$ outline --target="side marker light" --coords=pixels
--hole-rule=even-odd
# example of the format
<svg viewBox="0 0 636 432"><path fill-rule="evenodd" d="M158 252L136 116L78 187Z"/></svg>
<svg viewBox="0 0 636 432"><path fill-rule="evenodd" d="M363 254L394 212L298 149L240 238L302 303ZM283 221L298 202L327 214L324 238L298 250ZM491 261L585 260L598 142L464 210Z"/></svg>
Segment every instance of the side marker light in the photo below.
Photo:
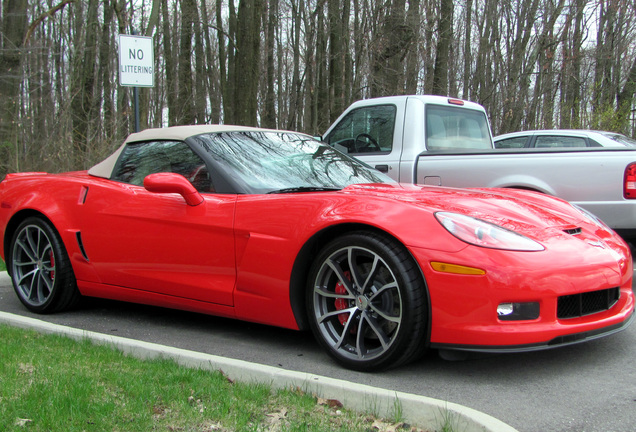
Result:
<svg viewBox="0 0 636 432"><path fill-rule="evenodd" d="M484 275L486 274L485 270L480 269L476 268L459 265L452 264L439 262L431 262L431 266L435 271L454 274L473 275Z"/></svg>

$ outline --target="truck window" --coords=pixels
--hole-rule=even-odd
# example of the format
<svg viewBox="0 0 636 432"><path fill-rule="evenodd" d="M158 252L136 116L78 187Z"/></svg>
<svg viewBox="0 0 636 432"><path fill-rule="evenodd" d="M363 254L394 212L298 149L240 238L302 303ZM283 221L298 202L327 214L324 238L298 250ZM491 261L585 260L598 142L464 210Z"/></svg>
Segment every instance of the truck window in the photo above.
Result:
<svg viewBox="0 0 636 432"><path fill-rule="evenodd" d="M397 108L393 105L374 105L376 106L363 107L353 110L347 114L325 139L327 143L342 152L352 154L372 153L379 154L391 152L393 145L393 136Z"/></svg>
<svg viewBox="0 0 636 432"><path fill-rule="evenodd" d="M485 113L478 111L457 107L438 106L429 104L426 108L426 146L428 150L480 149L492 149L488 125Z"/></svg>

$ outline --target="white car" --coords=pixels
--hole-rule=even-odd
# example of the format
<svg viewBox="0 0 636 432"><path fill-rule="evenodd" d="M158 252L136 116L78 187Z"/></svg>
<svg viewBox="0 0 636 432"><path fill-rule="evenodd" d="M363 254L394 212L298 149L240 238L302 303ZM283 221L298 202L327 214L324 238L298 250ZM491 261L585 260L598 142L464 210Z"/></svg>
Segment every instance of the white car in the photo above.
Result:
<svg viewBox="0 0 636 432"><path fill-rule="evenodd" d="M581 130L532 130L530 131L516 132L499 135L494 138L494 143L496 148L504 149L523 148L565 148L588 147L636 147L636 140L621 134L612 132Z"/></svg>

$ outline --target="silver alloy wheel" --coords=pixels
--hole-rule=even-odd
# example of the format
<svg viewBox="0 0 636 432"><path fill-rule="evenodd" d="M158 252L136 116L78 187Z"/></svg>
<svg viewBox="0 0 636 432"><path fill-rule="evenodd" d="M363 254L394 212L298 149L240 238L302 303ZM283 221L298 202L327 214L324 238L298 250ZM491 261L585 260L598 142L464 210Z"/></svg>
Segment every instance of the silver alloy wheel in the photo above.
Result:
<svg viewBox="0 0 636 432"><path fill-rule="evenodd" d="M17 235L13 249L11 264L13 279L17 290L22 299L31 306L38 307L46 303L52 295L55 282L56 270L53 248L51 241L42 228L36 225L27 225Z"/></svg>
<svg viewBox="0 0 636 432"><path fill-rule="evenodd" d="M398 282L390 266L376 253L369 249L357 246L348 246L335 251L322 263L313 285L313 310L318 328L323 338L339 355L354 361L371 360L383 355L389 350L399 333L403 315L403 304Z"/></svg>

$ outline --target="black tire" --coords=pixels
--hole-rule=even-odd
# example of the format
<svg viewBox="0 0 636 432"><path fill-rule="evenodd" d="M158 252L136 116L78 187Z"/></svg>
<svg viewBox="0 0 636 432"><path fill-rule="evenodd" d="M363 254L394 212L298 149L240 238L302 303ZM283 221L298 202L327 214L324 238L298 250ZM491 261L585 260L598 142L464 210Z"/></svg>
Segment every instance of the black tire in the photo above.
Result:
<svg viewBox="0 0 636 432"><path fill-rule="evenodd" d="M413 361L423 353L427 344L428 307L426 286L416 262L402 245L388 236L362 231L352 233L332 241L324 247L313 264L310 272L306 304L311 328L317 340L335 360L347 368L363 371L381 370Z"/></svg>
<svg viewBox="0 0 636 432"><path fill-rule="evenodd" d="M20 224L14 234L10 246L7 263L11 276L14 289L21 302L30 310L37 313L50 313L57 312L70 308L79 300L80 296L68 255L59 235L49 222L39 217L29 217Z"/></svg>

